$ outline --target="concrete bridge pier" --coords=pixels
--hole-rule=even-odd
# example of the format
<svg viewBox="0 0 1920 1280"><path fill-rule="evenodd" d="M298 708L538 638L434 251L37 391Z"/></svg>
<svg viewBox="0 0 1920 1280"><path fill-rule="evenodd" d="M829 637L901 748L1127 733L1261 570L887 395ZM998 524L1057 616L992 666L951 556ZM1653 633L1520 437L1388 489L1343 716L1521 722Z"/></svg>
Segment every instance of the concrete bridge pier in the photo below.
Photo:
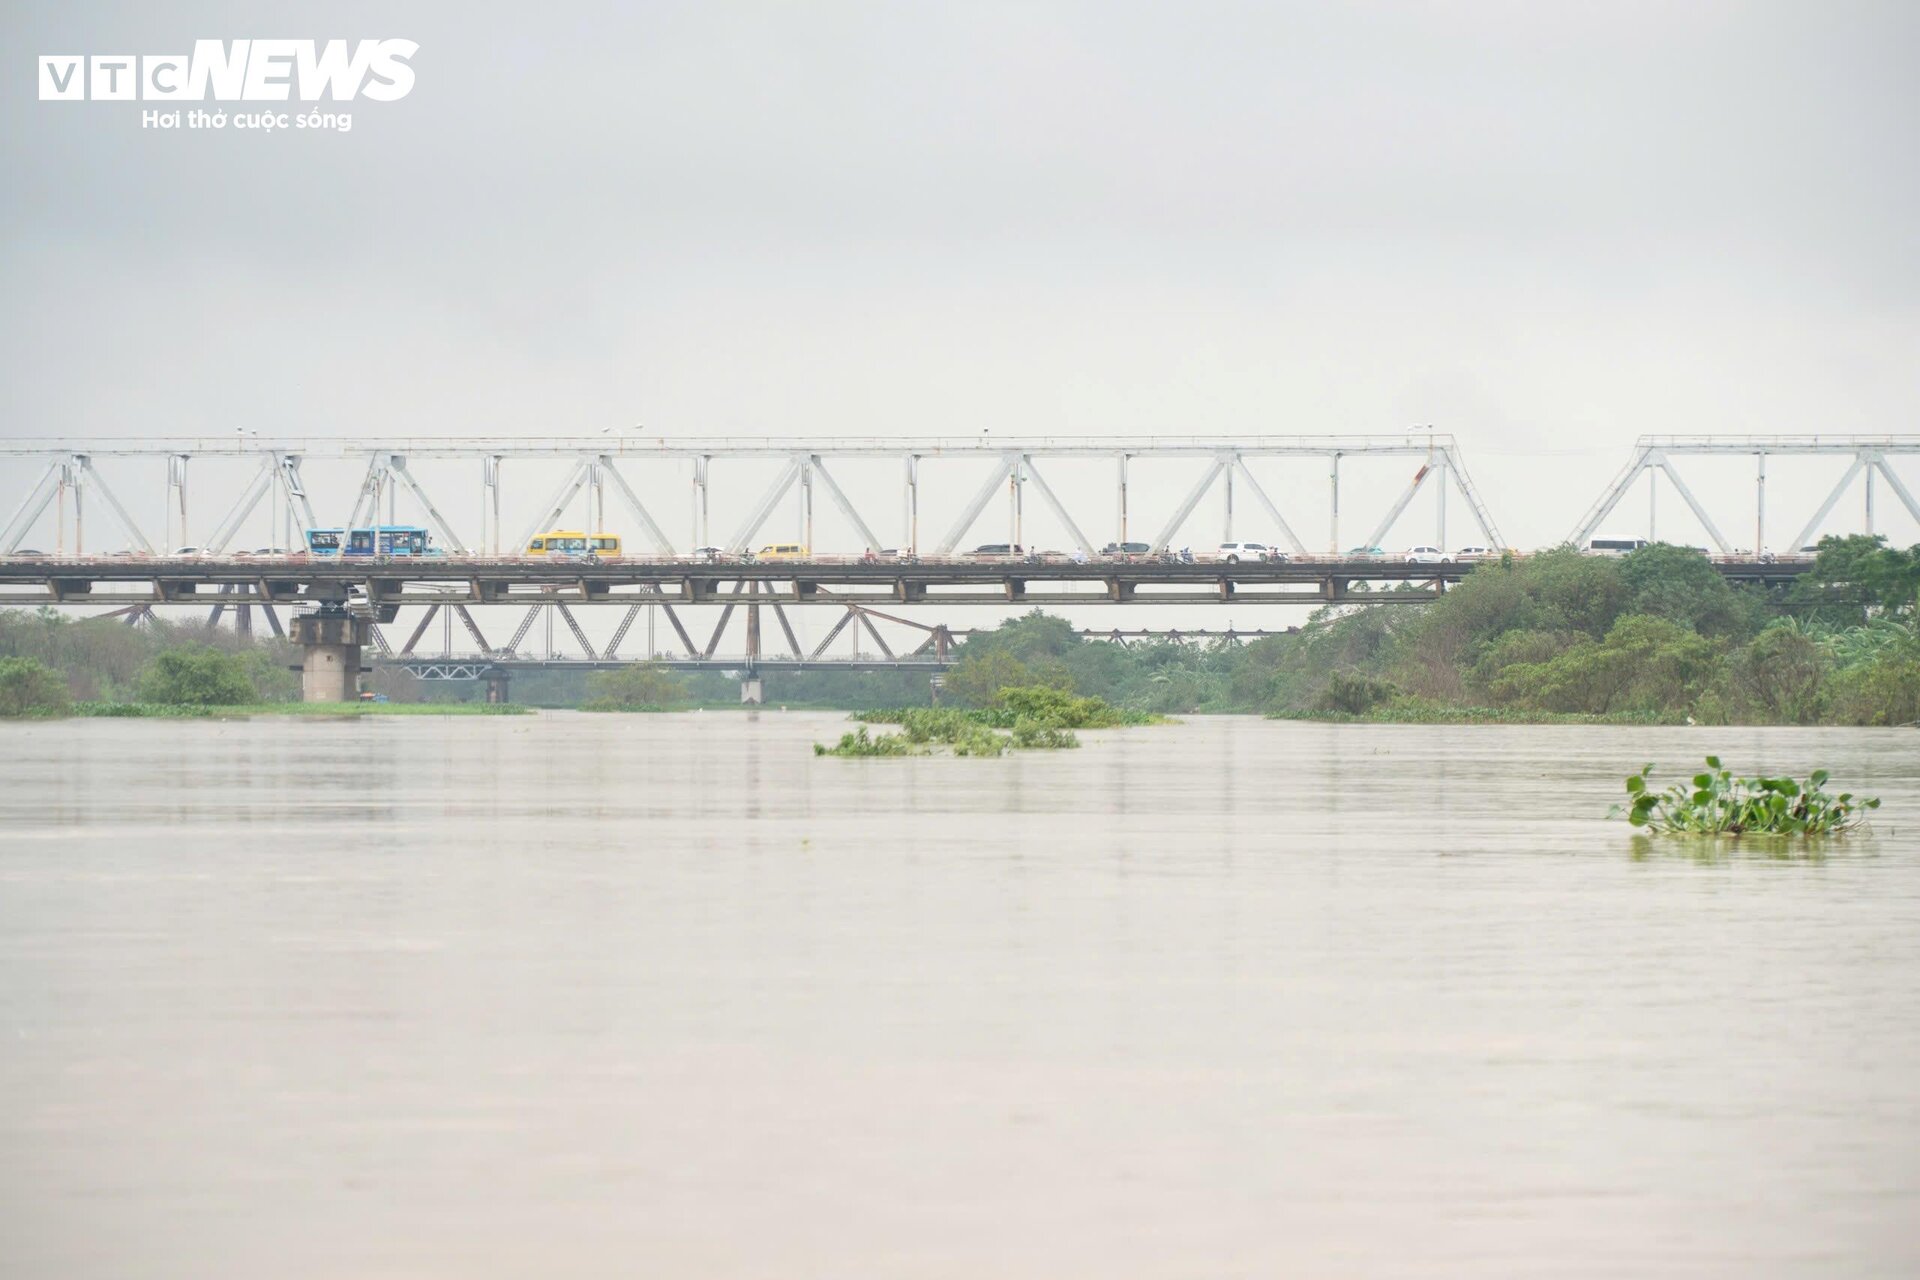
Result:
<svg viewBox="0 0 1920 1280"><path fill-rule="evenodd" d="M293 619L293 638L302 648L302 700L309 702L337 702L358 700L363 647L371 640L371 622L356 618L339 609L324 607L315 612Z"/></svg>
<svg viewBox="0 0 1920 1280"><path fill-rule="evenodd" d="M764 688L762 678L756 674L750 674L743 677L741 684L741 705L752 705L756 706L764 704Z"/></svg>
<svg viewBox="0 0 1920 1280"><path fill-rule="evenodd" d="M486 703L493 705L502 705L510 702L510 673L504 668L496 666L489 669L484 676Z"/></svg>

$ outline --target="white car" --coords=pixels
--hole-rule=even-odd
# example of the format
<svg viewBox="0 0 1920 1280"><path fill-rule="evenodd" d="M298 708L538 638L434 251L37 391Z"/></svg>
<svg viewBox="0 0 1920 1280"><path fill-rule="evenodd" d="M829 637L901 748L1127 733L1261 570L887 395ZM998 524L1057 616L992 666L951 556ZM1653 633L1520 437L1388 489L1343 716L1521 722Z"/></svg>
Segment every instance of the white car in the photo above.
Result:
<svg viewBox="0 0 1920 1280"><path fill-rule="evenodd" d="M1257 563L1271 561L1284 562L1286 558L1282 553L1263 544L1250 542L1228 542L1219 544L1214 558L1232 565L1244 561Z"/></svg>
<svg viewBox="0 0 1920 1280"><path fill-rule="evenodd" d="M1455 559L1460 561L1477 560L1493 558L1496 554L1493 549L1483 546L1464 546L1455 553Z"/></svg>
<svg viewBox="0 0 1920 1280"><path fill-rule="evenodd" d="M1408 549L1404 558L1407 564L1452 564L1454 558L1435 546L1416 546Z"/></svg>

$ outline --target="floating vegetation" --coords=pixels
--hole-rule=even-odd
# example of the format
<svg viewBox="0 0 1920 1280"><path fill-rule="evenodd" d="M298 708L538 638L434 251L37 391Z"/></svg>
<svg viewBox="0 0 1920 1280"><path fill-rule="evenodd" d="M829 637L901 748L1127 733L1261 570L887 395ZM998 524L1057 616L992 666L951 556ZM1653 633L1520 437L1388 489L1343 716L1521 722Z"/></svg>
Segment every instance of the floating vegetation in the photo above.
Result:
<svg viewBox="0 0 1920 1280"><path fill-rule="evenodd" d="M917 717L927 723L946 723L948 717L958 717L989 728L1011 730L1022 718L1065 729L1095 729L1163 723L1165 718L1148 712L1122 710L1097 697L1083 697L1045 686L1002 688L992 706L976 708L888 708L857 711L852 718L868 723L905 725Z"/></svg>
<svg viewBox="0 0 1920 1280"><path fill-rule="evenodd" d="M1004 688L991 708L898 708L861 711L853 718L867 723L897 725L901 732L872 736L863 724L857 732L847 734L833 747L815 743L815 754L853 757L933 754L940 747L957 756L997 757L1009 750L1068 750L1081 746L1074 730L1154 723L1161 718L1145 713L1123 711L1098 698L1077 696L1051 687Z"/></svg>
<svg viewBox="0 0 1920 1280"><path fill-rule="evenodd" d="M1865 822L1865 810L1877 809L1879 798L1856 798L1850 791L1834 794L1824 789L1831 775L1824 769L1816 770L1803 782L1787 777L1735 778L1716 756L1707 756L1706 771L1659 792L1649 786L1650 764L1624 781L1631 800L1625 814L1632 825L1657 833L1720 836L1764 835L1809 837L1841 834Z"/></svg>
<svg viewBox="0 0 1920 1280"><path fill-rule="evenodd" d="M831 748L816 742L813 748L816 756L863 757L898 756L919 754L903 735L895 734L871 735L863 724L857 731L844 734L836 745Z"/></svg>

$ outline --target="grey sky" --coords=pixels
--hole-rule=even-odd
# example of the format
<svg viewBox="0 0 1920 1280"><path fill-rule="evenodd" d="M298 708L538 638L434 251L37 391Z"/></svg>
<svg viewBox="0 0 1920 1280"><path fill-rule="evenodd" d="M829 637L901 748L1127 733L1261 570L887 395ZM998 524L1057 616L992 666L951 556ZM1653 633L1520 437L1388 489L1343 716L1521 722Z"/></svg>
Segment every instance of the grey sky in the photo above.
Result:
<svg viewBox="0 0 1920 1280"><path fill-rule="evenodd" d="M810 5L345 5L190 4L8 7L0 327L7 354L0 431L13 436L280 430L334 434L584 432L635 421L666 435L1379 431L1430 422L1457 435L1511 540L1555 540L1646 431L1914 431L1920 382L1920 8L1910 4ZM201 35L414 38L419 85L399 104L356 103L351 134L144 133L137 105L35 102L36 53L171 52Z"/></svg>

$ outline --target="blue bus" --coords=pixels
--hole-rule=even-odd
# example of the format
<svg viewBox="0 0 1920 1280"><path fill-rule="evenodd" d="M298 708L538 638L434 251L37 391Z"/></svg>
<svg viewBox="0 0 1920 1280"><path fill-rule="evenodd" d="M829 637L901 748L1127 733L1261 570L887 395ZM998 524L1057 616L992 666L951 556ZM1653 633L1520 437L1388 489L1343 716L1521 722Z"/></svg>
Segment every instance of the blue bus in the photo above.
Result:
<svg viewBox="0 0 1920 1280"><path fill-rule="evenodd" d="M375 530L369 528L333 529L309 529L304 532L309 553L318 556L334 556L363 557L375 555ZM378 555L384 557L418 557L445 554L443 550L432 546L428 531L421 527L396 525L378 527Z"/></svg>

